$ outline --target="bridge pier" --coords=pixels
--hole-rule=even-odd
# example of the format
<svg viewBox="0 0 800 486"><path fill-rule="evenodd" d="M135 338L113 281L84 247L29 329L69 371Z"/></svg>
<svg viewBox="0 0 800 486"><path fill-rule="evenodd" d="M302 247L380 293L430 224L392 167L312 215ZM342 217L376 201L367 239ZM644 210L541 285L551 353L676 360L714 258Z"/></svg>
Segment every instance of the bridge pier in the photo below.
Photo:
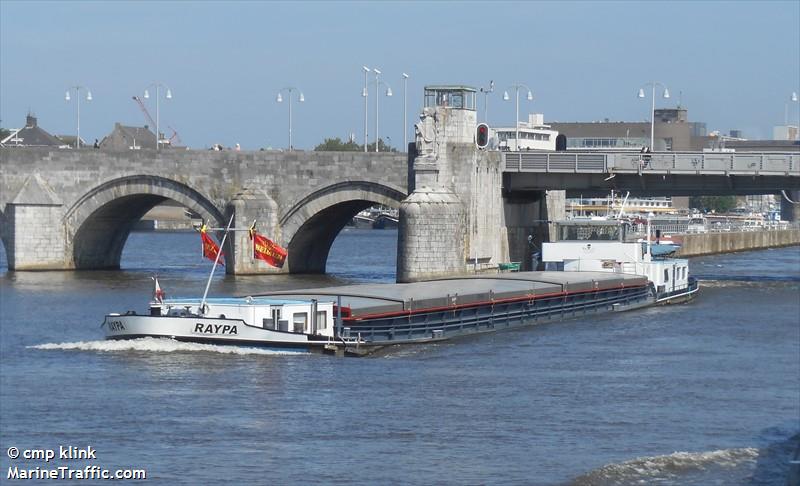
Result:
<svg viewBox="0 0 800 486"><path fill-rule="evenodd" d="M415 191L401 203L399 214L398 253L397 254L397 282L409 282L437 278L464 272L464 208L460 199L453 193L441 188L435 189L423 187Z"/></svg>
<svg viewBox="0 0 800 486"><path fill-rule="evenodd" d="M528 194L524 197L510 195L504 198L504 214L508 237L510 261L521 262L521 270L537 270L533 266L533 253L541 253L542 243L550 241L554 225L552 221L560 220L565 218L565 191L540 191L534 195Z"/></svg>
<svg viewBox="0 0 800 486"><path fill-rule="evenodd" d="M463 274L497 266L497 263L508 261L508 238L504 221L501 160L498 152L479 150L475 145L476 111L444 105L426 106L416 127L416 156L411 163L411 178L409 185L414 191L401 203L398 241L397 282L410 282ZM459 96L463 94L460 87L448 88L440 88L437 96L426 96L426 99L445 99L444 93L457 92Z"/></svg>
<svg viewBox="0 0 800 486"><path fill-rule="evenodd" d="M278 220L278 207L275 201L264 192L257 190L246 189L232 197L226 208L226 219L234 214L233 227L240 230L249 228L255 220L258 233L267 237L284 247L287 245L281 239L281 230ZM226 273L243 275L254 274L271 274L288 273L288 267L277 268L253 257L253 244L247 231L236 231L230 233L228 237L232 244L226 248Z"/></svg>
<svg viewBox="0 0 800 486"><path fill-rule="evenodd" d="M785 196L781 193L781 219L785 221L797 222L800 221L800 190L784 190ZM791 202L786 199L786 195L792 202Z"/></svg>
<svg viewBox="0 0 800 486"><path fill-rule="evenodd" d="M14 270L63 270L71 268L65 251L64 230L62 220L65 212L64 207L57 195L47 185L37 173L28 178L14 199L6 205L2 235L4 241L9 269Z"/></svg>
<svg viewBox="0 0 800 486"><path fill-rule="evenodd" d="M504 174L501 152L478 149L475 140L477 124L475 111L437 105L426 106L416 127L416 156L411 163L409 187L414 191L401 205L398 241L397 281L409 282L497 269L500 263L520 262L523 269L532 270L532 254L541 248L541 243L549 240L551 225L546 222L564 218L565 192L561 190L514 192L506 189L512 185ZM435 93L430 97L426 89L426 99L442 99L441 92L459 91L458 87L431 88Z"/></svg>

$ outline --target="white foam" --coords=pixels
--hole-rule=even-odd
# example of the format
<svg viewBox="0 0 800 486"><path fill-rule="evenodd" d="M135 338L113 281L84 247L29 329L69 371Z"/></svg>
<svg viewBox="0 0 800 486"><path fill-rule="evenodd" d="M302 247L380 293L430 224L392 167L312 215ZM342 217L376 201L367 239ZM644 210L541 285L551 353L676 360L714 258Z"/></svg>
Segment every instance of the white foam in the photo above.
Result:
<svg viewBox="0 0 800 486"><path fill-rule="evenodd" d="M593 471L576 479L573 484L579 485L628 480L634 480L648 482L680 477L684 474L714 466L725 468L734 468L745 463L755 463L759 456L759 450L755 448L738 448L703 452L676 452L666 455L650 457L642 457L621 463L608 465Z"/></svg>
<svg viewBox="0 0 800 486"><path fill-rule="evenodd" d="M49 350L68 350L110 352L140 351L151 352L209 352L225 354L248 355L271 355L298 354L298 351L286 350L276 350L239 346L225 346L177 341L172 339L146 337L132 340L106 340L57 343L47 343L26 347L30 349Z"/></svg>

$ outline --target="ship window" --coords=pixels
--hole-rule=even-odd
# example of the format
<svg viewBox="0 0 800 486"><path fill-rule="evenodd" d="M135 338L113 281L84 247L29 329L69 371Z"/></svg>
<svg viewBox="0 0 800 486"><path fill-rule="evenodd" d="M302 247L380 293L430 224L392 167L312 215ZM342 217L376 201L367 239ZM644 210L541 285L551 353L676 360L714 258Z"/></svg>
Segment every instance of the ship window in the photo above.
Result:
<svg viewBox="0 0 800 486"><path fill-rule="evenodd" d="M669 282L669 273L668 269L665 269L664 272L664 282Z"/></svg>
<svg viewBox="0 0 800 486"><path fill-rule="evenodd" d="M304 312L300 312L302 313L297 313L293 314L293 332L300 333L305 332L305 329L307 321L308 314Z"/></svg>
<svg viewBox="0 0 800 486"><path fill-rule="evenodd" d="M325 311L318 311L317 314L317 330L319 331L323 331L326 329L327 323L327 312Z"/></svg>
<svg viewBox="0 0 800 486"><path fill-rule="evenodd" d="M281 319L281 307L271 307L271 318L264 318L262 321L264 329L279 330L279 323Z"/></svg>
<svg viewBox="0 0 800 486"><path fill-rule="evenodd" d="M564 263L565 262L562 261L558 262L545 262L545 270L548 271L563 271L564 269Z"/></svg>

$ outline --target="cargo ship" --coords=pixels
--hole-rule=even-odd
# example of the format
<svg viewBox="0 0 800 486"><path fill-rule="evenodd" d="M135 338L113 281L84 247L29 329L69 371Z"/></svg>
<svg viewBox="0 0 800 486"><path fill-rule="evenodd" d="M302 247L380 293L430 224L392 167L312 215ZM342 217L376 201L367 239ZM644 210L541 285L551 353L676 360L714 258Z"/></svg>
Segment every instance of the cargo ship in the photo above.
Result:
<svg viewBox="0 0 800 486"><path fill-rule="evenodd" d="M434 342L467 335L491 332L603 313L625 311L656 304L688 300L698 291L697 281L688 276L688 261L654 256L649 243L625 242L625 225L618 222L557 223L558 241L543 244L542 261L548 270L468 275L414 283L380 284L363 284L268 293L234 298L162 299L158 282L147 313L141 315L133 311L106 315L103 325L107 339L133 339L145 337L159 337L201 343L295 349L301 351L362 355L393 345Z"/></svg>

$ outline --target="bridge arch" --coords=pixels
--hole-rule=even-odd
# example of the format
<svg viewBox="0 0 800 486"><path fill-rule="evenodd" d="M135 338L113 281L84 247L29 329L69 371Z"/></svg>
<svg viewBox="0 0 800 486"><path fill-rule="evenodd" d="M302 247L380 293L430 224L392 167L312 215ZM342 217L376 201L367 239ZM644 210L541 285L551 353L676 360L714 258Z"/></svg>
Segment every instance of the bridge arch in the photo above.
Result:
<svg viewBox="0 0 800 486"><path fill-rule="evenodd" d="M320 189L310 194L299 201L286 212L280 220L284 242L288 242L288 268L291 273L325 273L327 259L332 245L336 237L348 222L360 211L377 204L397 208L406 196L404 189L395 186L367 181L343 181Z"/></svg>
<svg viewBox="0 0 800 486"><path fill-rule="evenodd" d="M67 248L71 248L72 261L71 266L77 269L119 268L122 250L134 224L151 209L166 200L171 199L197 213L205 220L217 225L224 225L222 213L208 198L185 184L164 177L149 175L133 175L107 181L93 188L78 199L65 213L64 224Z"/></svg>

